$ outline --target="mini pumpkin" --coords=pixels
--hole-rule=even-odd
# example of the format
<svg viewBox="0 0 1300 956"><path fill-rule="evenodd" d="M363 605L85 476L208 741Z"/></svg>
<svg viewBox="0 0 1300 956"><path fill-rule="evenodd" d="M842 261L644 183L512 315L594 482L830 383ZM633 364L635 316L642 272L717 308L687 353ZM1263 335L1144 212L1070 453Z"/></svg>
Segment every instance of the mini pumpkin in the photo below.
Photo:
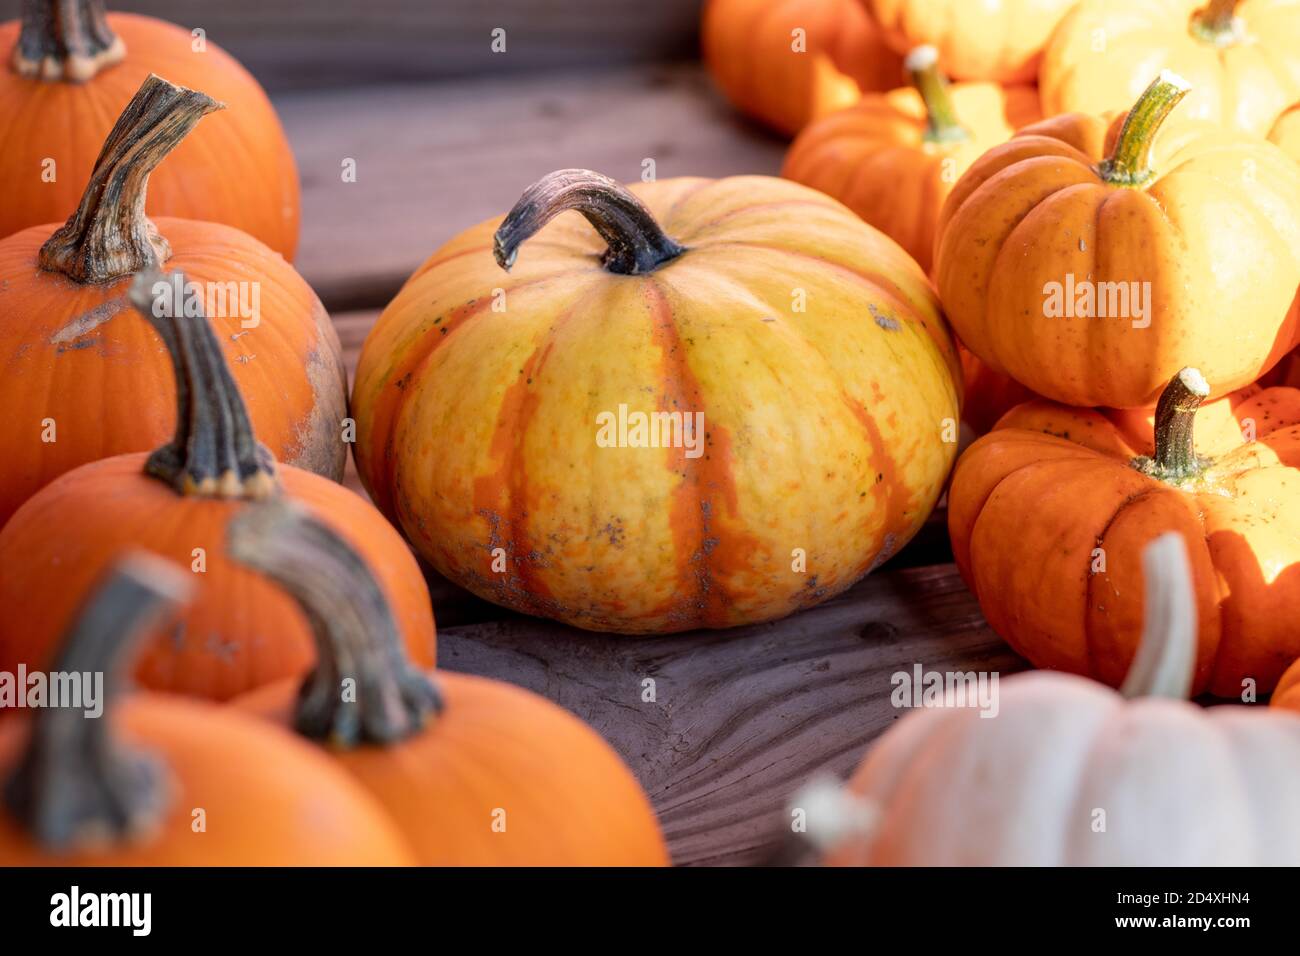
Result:
<svg viewBox="0 0 1300 956"><path fill-rule="evenodd" d="M1291 624L1300 605L1300 539L1290 530L1300 524L1300 390L1281 388L1246 391L1197 410L1211 389L1195 369L1176 374L1163 393L1153 420L1147 412L1098 412L1039 401L1016 407L960 458L950 489L948 519L955 560L993 629L1034 665L1068 671L1118 686L1133 659L1142 611L1138 563L1143 546L1162 532L1178 531L1190 546L1199 628L1193 692L1239 698L1251 680L1260 693L1272 689L1285 667L1300 654L1300 635ZM1200 440L1193 444L1194 420Z"/></svg>
<svg viewBox="0 0 1300 956"><path fill-rule="evenodd" d="M1099 118L1068 113L1027 127L977 160L954 187L940 216L934 278L958 339L984 362L1044 397L1079 406L1150 407L1179 368L1197 364L1220 396L1252 383L1296 344L1300 307L1300 168L1269 143L1200 122L1178 123L1157 140L1157 131L1188 88L1177 76L1165 75L1153 82L1129 113L1110 124Z"/></svg>
<svg viewBox="0 0 1300 956"><path fill-rule="evenodd" d="M244 512L230 525L230 552L296 598L313 624L318 646L317 665L304 682L284 681L244 696L233 704L329 746L333 757L376 797L402 829L422 866L508 865L661 866L668 860L655 816L640 786L605 742L581 721L537 695L498 681L445 672L427 674L411 666L403 652L393 611L366 562L336 531L285 501L271 501Z"/></svg>
<svg viewBox="0 0 1300 956"><path fill-rule="evenodd" d="M0 153L0 181L6 184L5 202L0 205L0 238L29 227L63 221L77 205L81 187L96 166L99 147L119 114L151 73L161 74L183 86L206 91L230 108L200 129L153 179L148 200L152 215L219 222L248 233L291 261L297 247L300 212L299 182L293 155L272 105L253 77L213 42L165 21L129 14L105 14L103 0L24 0L21 20L0 23L0 54L9 59L0 69L0 128L5 130L5 147Z"/></svg>
<svg viewBox="0 0 1300 956"><path fill-rule="evenodd" d="M7 371L0 383L0 400L10 424L0 442L6 466L0 476L0 524L33 493L69 469L100 458L154 447L174 429L174 407L168 382L170 363L148 327L131 310L126 294L132 273L167 262L187 275L186 308L208 307L260 434L280 459L338 480L342 477L347 450L340 438L346 413L346 375L336 332L314 292L283 258L249 235L216 223L144 216L146 192L153 170L203 116L220 107L210 97L152 76L145 81L110 133L78 208L63 226L37 226L0 241L0 361Z"/></svg>
<svg viewBox="0 0 1300 956"><path fill-rule="evenodd" d="M114 563L73 618L53 669L89 684L93 675L103 675L92 710L88 699L0 721L0 778L4 784L0 821L0 866L387 866L412 864L411 850L391 819L362 788L310 746L245 714L196 701L149 693L124 693L127 650L133 641L157 629L191 590L193 581L180 569L151 555L132 553Z"/></svg>
<svg viewBox="0 0 1300 956"><path fill-rule="evenodd" d="M1124 109L1165 69L1178 73L1193 87L1181 112L1189 118L1201 119L1263 137L1281 112L1300 98L1300 6L1289 0L1084 0L1069 14L1054 33L1042 60L1039 82L1045 116L1065 112L1101 113Z"/></svg>
<svg viewBox="0 0 1300 956"><path fill-rule="evenodd" d="M488 600L585 628L640 634L771 620L837 594L907 543L933 508L954 455L961 386L957 360L935 298L921 270L899 247L832 199L796 183L764 177L665 180L626 188L588 170L563 170L532 185L507 217L472 228L432 255L383 313L364 344L354 386L358 469L373 498L439 572Z"/></svg>
<svg viewBox="0 0 1300 956"><path fill-rule="evenodd" d="M970 351L959 345L958 349L963 373L964 397L962 408L962 422L970 428L975 437L988 433L1007 412L1019 405L1039 397L1010 377L995 371L981 361Z"/></svg>
<svg viewBox="0 0 1300 956"><path fill-rule="evenodd" d="M1263 387L1283 386L1290 387L1300 387L1300 350L1293 350L1286 355L1268 372L1259 379L1257 384Z"/></svg>
<svg viewBox="0 0 1300 956"><path fill-rule="evenodd" d="M1036 78L1041 55L1054 29L1078 0L958 0L860 0L889 45L902 55L918 45L935 45L949 73L956 79L1014 84L1032 83Z"/></svg>
<svg viewBox="0 0 1300 956"><path fill-rule="evenodd" d="M855 105L812 122L795 140L786 157L781 175L833 196L898 243L928 272L931 266L935 229L944 200L964 170L989 148L1007 140L1017 128L1040 119L1037 92L1031 87L1004 88L994 83L960 84L950 88L940 70L934 47L920 47L910 52L905 64L914 85L882 94L867 94Z"/></svg>
<svg viewBox="0 0 1300 956"><path fill-rule="evenodd" d="M172 628L152 634L138 658L137 679L146 687L220 700L280 678L303 673L312 664L313 644L309 624L289 597L228 558L224 529L250 501L279 494L295 499L344 531L367 556L391 599L410 653L423 666L434 662L434 630L427 588L416 561L395 530L361 497L326 478L289 466L277 468L272 455L257 440L211 324L202 316L180 315L174 298L158 307L159 296L170 297L185 283L143 273L130 290L133 303L156 329L173 364L178 408L175 438L155 452L118 456L79 467L54 481L20 508L0 533L0 597L24 611L0 623L0 670L47 667L78 600L124 549L145 549L191 567L202 584L195 600Z"/></svg>
<svg viewBox="0 0 1300 956"><path fill-rule="evenodd" d="M796 133L811 120L855 102L861 92L893 88L902 76L901 58L886 46L872 23L853 0L707 0L700 30L704 59L713 78L731 102L742 111L787 134Z"/></svg>
<svg viewBox="0 0 1300 956"><path fill-rule="evenodd" d="M1300 865L1300 820L1294 812L1293 794L1300 788L1300 716L1245 705L1201 708L1186 701L1196 649L1195 605L1185 544L1175 532L1155 539L1144 552L1146 622L1140 652L1118 693L1076 676L1042 672L1016 674L999 683L995 717L955 700L905 716L874 744L839 800L820 803L828 812L808 812L807 833L823 846L822 861L831 865L1048 866Z"/></svg>

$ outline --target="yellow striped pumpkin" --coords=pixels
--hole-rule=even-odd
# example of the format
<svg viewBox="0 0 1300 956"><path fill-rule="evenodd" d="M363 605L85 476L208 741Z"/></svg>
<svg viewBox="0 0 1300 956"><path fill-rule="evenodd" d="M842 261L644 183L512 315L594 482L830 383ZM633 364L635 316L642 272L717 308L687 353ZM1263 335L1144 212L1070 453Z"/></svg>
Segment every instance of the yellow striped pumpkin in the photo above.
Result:
<svg viewBox="0 0 1300 956"><path fill-rule="evenodd" d="M381 317L365 343L354 386L358 469L376 501L439 572L490 601L591 629L638 633L730 626L776 618L840 592L903 545L927 519L954 458L961 383L958 361L935 297L919 267L901 248L835 201L803 186L773 178L677 179L625 188L589 170L561 170L532 185L508 217L480 224L453 239L419 268Z"/></svg>

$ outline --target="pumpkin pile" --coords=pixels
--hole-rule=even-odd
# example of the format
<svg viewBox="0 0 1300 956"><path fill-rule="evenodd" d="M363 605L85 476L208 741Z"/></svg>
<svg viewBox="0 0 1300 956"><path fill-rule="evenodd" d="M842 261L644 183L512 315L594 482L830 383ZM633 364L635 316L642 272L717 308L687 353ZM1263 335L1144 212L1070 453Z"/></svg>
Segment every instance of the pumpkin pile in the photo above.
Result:
<svg viewBox="0 0 1300 956"><path fill-rule="evenodd" d="M52 706L0 717L0 865L664 866L670 859L654 808L632 771L595 731L547 700L498 680L437 669L434 611L420 563L495 605L621 639L772 622L836 597L903 549L944 501L954 561L991 628L1042 673L1013 677L992 721L952 700L901 721L878 741L848 785L809 793L814 860L828 865L1300 863L1300 817L1284 799L1300 782L1300 338L1300 3L1260 0L708 0L700 29L705 63L735 107L791 141L781 174L621 183L589 169L558 169L525 187L514 207L437 247L388 303L365 339L351 389L331 318L291 263L298 239L298 173L277 117L256 81L197 31L104 10L102 0L27 0L21 21L0 25L0 123L9 133L0 157L0 365L0 605L0 672L104 676L96 707ZM1202 708L1184 698L1271 695L1271 708ZM350 453L370 500L339 484ZM1099 830L1066 809L1115 808Z"/></svg>
<svg viewBox="0 0 1300 956"><path fill-rule="evenodd" d="M955 561L992 627L1032 663L1118 685L1134 659L1142 614L1139 561L1143 546L1163 532L1179 531L1189 546L1200 624L1192 691L1230 698L1269 693L1300 650L1289 621L1300 605L1297 583L1300 453L1291 449L1299 419L1300 269L1300 171L1291 137L1300 108L1299 7L1289 2L1218 0L961 4L862 0L885 42L906 55L899 88L814 119L791 143L782 174L833 196L902 245L928 272L963 359L965 428L979 439L960 456L949 489L947 517Z"/></svg>
<svg viewBox="0 0 1300 956"><path fill-rule="evenodd" d="M906 57L897 90L864 92L857 104L813 118L790 145L782 174L833 196L902 245L927 271L958 344L965 381L963 423L976 438L958 459L947 495L947 520L955 562L993 630L1034 665L1134 691L1153 667L1174 668L1179 694L1247 701L1272 693L1276 719L1222 709L1209 721L1187 705L1150 719L1164 728L1147 755L1090 738L1114 695L1076 677L1036 675L1016 679L1004 700L1013 710L987 723L958 708L913 718L885 736L844 794L811 794L830 819L820 840L821 862L896 864L1300 862L1295 814L1240 804L1238 794L1186 780L1179 747L1202 752L1221 724L1250 753L1295 746L1300 725L1279 712L1300 709L1300 639L1292 623L1300 609L1300 148L1299 6L1285 0L1078 0L1055 5L862 0L886 43ZM1079 733L1080 755L1110 753L1149 769L1138 781L1150 808L1104 840L1090 840L1086 822L1063 820L1062 807L1130 805L1123 776L1098 765L1063 777L1095 782L1084 794L1052 792L1065 730ZM1296 763L1273 754L1247 792L1285 789ZM1177 649L1150 618L1159 599L1178 604ZM991 776L1009 781L996 800L952 803ZM1193 816L1220 820L1221 832L1186 843ZM1246 837L1263 824L1279 838L1264 844ZM1198 798L1178 807L1179 791Z"/></svg>

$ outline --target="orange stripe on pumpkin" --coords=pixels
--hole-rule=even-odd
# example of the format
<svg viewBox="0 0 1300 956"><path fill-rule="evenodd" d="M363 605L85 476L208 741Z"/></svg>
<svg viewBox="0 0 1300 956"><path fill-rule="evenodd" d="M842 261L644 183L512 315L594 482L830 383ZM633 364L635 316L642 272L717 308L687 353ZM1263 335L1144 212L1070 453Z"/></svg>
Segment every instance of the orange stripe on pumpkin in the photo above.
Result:
<svg viewBox="0 0 1300 956"><path fill-rule="evenodd" d="M697 626L727 626L731 601L755 597L755 591L740 588L737 583L746 572L756 572L754 561L760 545L752 534L727 530L722 518L739 519L739 499L734 477L734 457L729 430L709 421L700 384L692 372L667 299L655 280L646 280L645 291L651 311L651 336L663 356L663 406L665 411L705 412L705 451L700 459L687 458L682 449L668 449L667 466L683 478L673 493L669 519L680 578L678 592L654 615L667 615L676 623Z"/></svg>
<svg viewBox="0 0 1300 956"><path fill-rule="evenodd" d="M492 294L485 294L455 307L449 312L436 317L419 341L413 344L391 371L376 395L368 446L380 450L378 454L372 454L367 462L358 459L358 465L375 505L392 521L397 522L395 477L393 471L395 452L393 445L395 427L407 395L408 386L420 379L428 361L458 328L490 308L494 300ZM531 286L562 278L573 273L561 273L554 276L547 276L503 287L506 296Z"/></svg>
<svg viewBox="0 0 1300 956"><path fill-rule="evenodd" d="M844 398L845 404L860 423L867 434L872 451L870 461L872 470L879 477L872 483L871 491L885 517L881 550L863 567L856 572L855 577L869 572L889 558L911 537L924 514L910 495L904 500L899 500L898 491L903 486L899 478L897 466L887 451L888 446L872 414L860 401L845 393ZM879 392L879 386L873 383L873 391Z"/></svg>
<svg viewBox="0 0 1300 956"><path fill-rule="evenodd" d="M528 483L523 443L541 400L534 384L553 348L553 342L548 340L531 353L514 382L506 391L497 417L489 452L497 462L495 472L474 478L473 510L488 521L491 530L486 547L489 553L497 547L505 548L508 558L505 575L493 575L492 585L502 603L540 614L543 605L554 604L553 596L541 578L534 573L535 556L527 530L528 502Z"/></svg>
<svg viewBox="0 0 1300 956"><path fill-rule="evenodd" d="M380 450L379 454L370 456L369 490L376 505L390 520L397 521L393 467L395 452L393 445L395 426L408 393L407 389L417 377L420 370L455 328L491 306L492 298L487 296L459 305L445 316L438 316L418 342L413 345L391 371L375 400L369 445Z"/></svg>

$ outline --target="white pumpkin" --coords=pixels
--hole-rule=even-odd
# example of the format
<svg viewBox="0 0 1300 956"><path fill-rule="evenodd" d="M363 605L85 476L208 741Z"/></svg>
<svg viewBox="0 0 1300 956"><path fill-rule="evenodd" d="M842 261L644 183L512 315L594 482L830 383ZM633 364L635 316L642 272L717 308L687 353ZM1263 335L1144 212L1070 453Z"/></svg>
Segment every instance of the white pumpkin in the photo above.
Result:
<svg viewBox="0 0 1300 956"><path fill-rule="evenodd" d="M1183 700L1191 684L1195 654L1196 615L1186 548L1180 536L1168 534L1153 541L1144 555L1147 619L1139 651L1120 693L1082 677L1044 671L1016 675L1000 682L997 716L981 717L979 709L942 706L910 713L877 742L837 800L823 792L806 801L808 835L834 865L1300 865L1300 713L1232 705L1202 708Z"/></svg>

